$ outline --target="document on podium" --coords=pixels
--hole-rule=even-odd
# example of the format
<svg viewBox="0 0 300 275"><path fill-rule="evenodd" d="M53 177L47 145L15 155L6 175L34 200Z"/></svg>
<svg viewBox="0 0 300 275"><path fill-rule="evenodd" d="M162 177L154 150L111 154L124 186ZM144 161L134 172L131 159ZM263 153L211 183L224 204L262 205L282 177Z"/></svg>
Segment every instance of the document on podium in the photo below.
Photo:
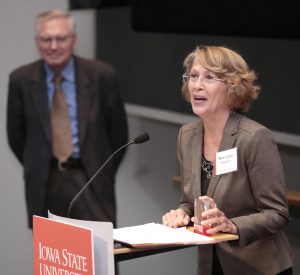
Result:
<svg viewBox="0 0 300 275"><path fill-rule="evenodd" d="M132 247L145 247L164 246L187 245L192 245L207 244L216 243L217 241L213 238L191 232L186 229L186 227L177 228L173 228L165 226L161 224L153 223L149 223L141 225L114 229L113 232L113 236L114 240L121 243L126 244Z"/></svg>

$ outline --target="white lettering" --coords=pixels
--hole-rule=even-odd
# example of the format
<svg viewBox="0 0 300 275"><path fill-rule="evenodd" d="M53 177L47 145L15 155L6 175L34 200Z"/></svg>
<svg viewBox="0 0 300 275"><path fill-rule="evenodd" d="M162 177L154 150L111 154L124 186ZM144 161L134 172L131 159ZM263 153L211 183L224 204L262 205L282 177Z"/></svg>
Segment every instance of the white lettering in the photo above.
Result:
<svg viewBox="0 0 300 275"><path fill-rule="evenodd" d="M81 270L85 272L87 272L87 258L83 256L78 255L68 252L67 249L63 249L62 254L64 259L62 263L63 265L77 270Z"/></svg>
<svg viewBox="0 0 300 275"><path fill-rule="evenodd" d="M64 269L49 265L40 263L40 271L39 275L82 275L81 273L73 272L74 271L69 271Z"/></svg>
<svg viewBox="0 0 300 275"><path fill-rule="evenodd" d="M52 248L41 244L43 243L39 242L39 258L40 260L49 261L58 264L60 264L60 257L58 249Z"/></svg>

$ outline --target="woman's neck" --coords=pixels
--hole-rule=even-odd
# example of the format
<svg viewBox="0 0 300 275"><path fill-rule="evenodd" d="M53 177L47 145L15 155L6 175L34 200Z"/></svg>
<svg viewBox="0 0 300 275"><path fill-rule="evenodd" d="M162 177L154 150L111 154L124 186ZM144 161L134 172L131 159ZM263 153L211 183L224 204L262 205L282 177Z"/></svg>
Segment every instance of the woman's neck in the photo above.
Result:
<svg viewBox="0 0 300 275"><path fill-rule="evenodd" d="M224 113L224 115L220 116L215 116L208 119L203 119L204 130L203 149L203 154L207 160L214 160L216 152L218 151L222 139L225 126L227 121L230 114L230 110L228 113Z"/></svg>

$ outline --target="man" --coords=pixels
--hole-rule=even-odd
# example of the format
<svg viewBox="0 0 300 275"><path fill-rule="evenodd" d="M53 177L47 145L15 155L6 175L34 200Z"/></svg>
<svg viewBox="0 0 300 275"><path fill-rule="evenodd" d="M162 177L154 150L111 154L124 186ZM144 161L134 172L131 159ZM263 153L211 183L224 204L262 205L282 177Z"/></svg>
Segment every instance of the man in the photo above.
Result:
<svg viewBox="0 0 300 275"><path fill-rule="evenodd" d="M7 113L7 129L9 144L12 150L24 168L24 176L26 187L26 198L29 227L32 227L32 215L46 216L48 211L61 216L67 216L68 207L71 201L88 180L114 151L127 142L127 121L122 100L117 87L114 68L103 62L84 59L73 54L76 43L75 24L73 18L67 13L57 10L51 10L38 15L36 19L36 44L41 56L40 60L16 69L10 74ZM114 179L117 169L124 154L124 151L117 154L102 171L91 185L85 190L74 204L71 211L71 218L116 222L116 207L115 202Z"/></svg>

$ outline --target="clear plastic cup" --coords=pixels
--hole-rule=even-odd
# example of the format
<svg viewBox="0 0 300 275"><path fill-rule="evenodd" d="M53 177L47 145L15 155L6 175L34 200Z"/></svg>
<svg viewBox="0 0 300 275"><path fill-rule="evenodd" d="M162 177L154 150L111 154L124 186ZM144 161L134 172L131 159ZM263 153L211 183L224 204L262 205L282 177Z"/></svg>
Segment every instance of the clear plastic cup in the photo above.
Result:
<svg viewBox="0 0 300 275"><path fill-rule="evenodd" d="M205 220L204 219L202 216L202 213L212 208L211 201L207 199L203 199L197 198L194 201L194 219L195 217L194 224L194 232L200 234L208 236L207 230L211 228L211 226L209 225L201 225L201 221Z"/></svg>

